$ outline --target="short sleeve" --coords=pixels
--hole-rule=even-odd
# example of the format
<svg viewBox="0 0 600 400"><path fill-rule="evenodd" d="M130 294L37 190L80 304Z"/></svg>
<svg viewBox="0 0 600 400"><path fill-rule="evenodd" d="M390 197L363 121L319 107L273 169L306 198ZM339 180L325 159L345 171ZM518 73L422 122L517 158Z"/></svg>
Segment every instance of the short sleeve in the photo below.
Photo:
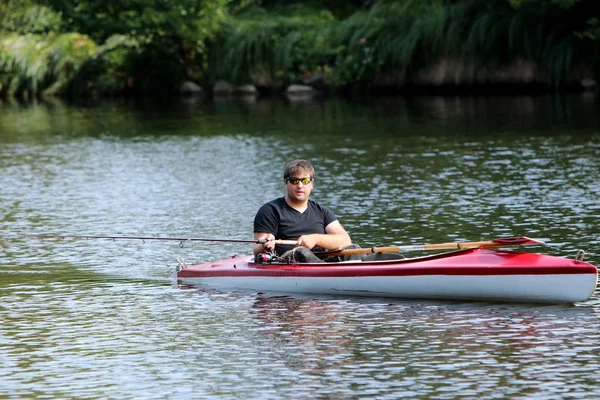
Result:
<svg viewBox="0 0 600 400"><path fill-rule="evenodd" d="M270 233L276 235L278 231L279 225L279 216L275 208L272 204L268 203L260 208L257 213L254 219L254 232L263 232Z"/></svg>
<svg viewBox="0 0 600 400"><path fill-rule="evenodd" d="M338 220L337 216L328 208L324 206L322 206L321 205L324 218L324 226L326 227L331 223L337 220Z"/></svg>

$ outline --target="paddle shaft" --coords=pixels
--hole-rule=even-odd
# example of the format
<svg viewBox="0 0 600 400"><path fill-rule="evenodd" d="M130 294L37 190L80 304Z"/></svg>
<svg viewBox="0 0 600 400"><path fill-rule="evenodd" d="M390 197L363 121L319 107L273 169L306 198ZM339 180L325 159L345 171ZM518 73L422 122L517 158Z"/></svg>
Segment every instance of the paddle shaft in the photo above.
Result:
<svg viewBox="0 0 600 400"><path fill-rule="evenodd" d="M358 255L362 254L383 253L399 252L420 251L440 250L449 249L463 249L483 247L498 247L511 246L534 245L544 244L544 242L538 240L525 237L514 238L496 239L488 241L468 242L459 242L431 244L396 246L390 246L339 250L335 251L331 251L316 253L320 256Z"/></svg>

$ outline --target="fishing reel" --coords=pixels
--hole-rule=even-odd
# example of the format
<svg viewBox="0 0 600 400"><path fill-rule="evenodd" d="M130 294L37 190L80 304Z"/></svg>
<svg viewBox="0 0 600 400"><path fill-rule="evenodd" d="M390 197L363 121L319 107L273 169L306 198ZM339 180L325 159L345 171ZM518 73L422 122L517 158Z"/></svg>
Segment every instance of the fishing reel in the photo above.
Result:
<svg viewBox="0 0 600 400"><path fill-rule="evenodd" d="M255 256L255 263L266 264L272 262L277 257L275 253L271 253L263 252L264 253L260 253Z"/></svg>

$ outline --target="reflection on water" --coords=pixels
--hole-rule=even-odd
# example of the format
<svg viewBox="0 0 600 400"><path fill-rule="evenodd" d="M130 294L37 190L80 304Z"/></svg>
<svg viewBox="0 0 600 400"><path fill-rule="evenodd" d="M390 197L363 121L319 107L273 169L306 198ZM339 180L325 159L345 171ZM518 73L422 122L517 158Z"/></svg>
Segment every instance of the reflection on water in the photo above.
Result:
<svg viewBox="0 0 600 400"><path fill-rule="evenodd" d="M592 345L597 338L598 319L590 309L556 306L540 307L428 302L367 303L362 300L328 300L259 297L252 309L261 323L263 334L270 336L273 350L288 367L300 372L319 376L328 382L327 387L341 388L339 394L367 393L392 398L399 396L454 398L457 394L457 385L462 396L477 398L492 397L499 394L523 396L531 395L529 378L542 387L550 385L547 389L536 388L535 394L542 397L556 395L553 382L560 382L564 393L586 393L591 387L588 380L598 366L598 359L590 356L586 349L575 347ZM548 359L559 360L560 365L548 367ZM584 369L579 379L566 379ZM544 378L537 375L545 370ZM572 340L579 342L574 348Z"/></svg>
<svg viewBox="0 0 600 400"><path fill-rule="evenodd" d="M365 102L202 101L165 99L157 102L109 102L68 105L60 101L0 104L0 234L133 235L251 239L252 218L258 206L282 194L281 168L292 157L313 159L317 172L314 198L332 207L358 244L369 246L484 239L525 235L546 240L548 245L531 250L571 257L582 247L587 260L599 265L600 131L597 99L534 97L510 98L386 98ZM273 297L252 293L223 293L176 287L171 279L177 256L190 263L249 253L249 245L214 243L130 242L103 240L17 240L0 237L0 397L29 398L339 398L482 398L497 397L586 398L600 393L594 374L598 369L598 296L572 307L317 297Z"/></svg>

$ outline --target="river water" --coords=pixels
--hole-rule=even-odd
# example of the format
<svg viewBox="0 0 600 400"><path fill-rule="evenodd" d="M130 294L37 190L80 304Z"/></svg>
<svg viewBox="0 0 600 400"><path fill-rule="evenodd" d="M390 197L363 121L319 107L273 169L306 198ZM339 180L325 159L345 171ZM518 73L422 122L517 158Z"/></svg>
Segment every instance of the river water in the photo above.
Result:
<svg viewBox="0 0 600 400"><path fill-rule="evenodd" d="M374 299L239 292L226 293L179 286L172 276L179 257L189 263L214 260L250 252L250 244L197 242L183 246L171 241L38 239L18 237L25 234L154 236L250 239L255 210L263 203L283 194L282 167L293 158L311 159L317 170L312 198L331 207L355 242L363 246L429 243L526 235L548 242L532 251L572 258L582 248L588 261L600 265L600 101L590 95L566 97L429 97L310 101L161 99L129 101L116 100L69 104L59 100L3 101L0 109L0 398L271 399L525 398L572 399L600 397L600 301L596 293L587 301L571 305L550 305Z"/></svg>

